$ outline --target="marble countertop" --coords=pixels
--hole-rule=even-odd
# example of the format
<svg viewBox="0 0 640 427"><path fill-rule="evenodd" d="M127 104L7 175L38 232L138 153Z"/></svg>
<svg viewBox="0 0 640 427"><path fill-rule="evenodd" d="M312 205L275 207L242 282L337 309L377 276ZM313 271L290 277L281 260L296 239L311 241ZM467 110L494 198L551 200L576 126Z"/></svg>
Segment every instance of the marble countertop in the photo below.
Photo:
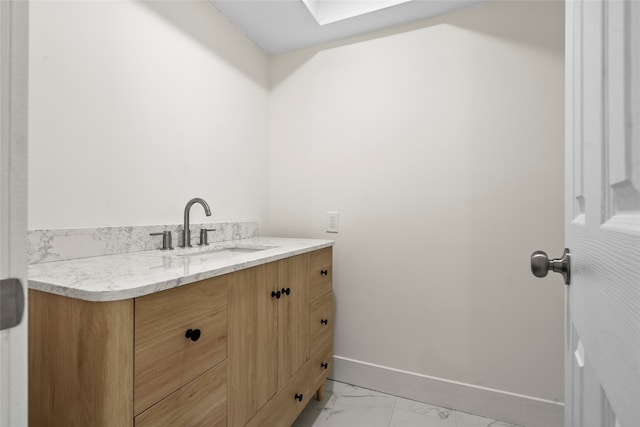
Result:
<svg viewBox="0 0 640 427"><path fill-rule="evenodd" d="M216 243L203 247L196 246L185 249L179 248L169 251L153 250L43 263L30 265L28 270L29 288L51 293L89 301L112 301L133 298L172 288L319 249L332 246L334 242L330 240L259 237L255 238Z"/></svg>

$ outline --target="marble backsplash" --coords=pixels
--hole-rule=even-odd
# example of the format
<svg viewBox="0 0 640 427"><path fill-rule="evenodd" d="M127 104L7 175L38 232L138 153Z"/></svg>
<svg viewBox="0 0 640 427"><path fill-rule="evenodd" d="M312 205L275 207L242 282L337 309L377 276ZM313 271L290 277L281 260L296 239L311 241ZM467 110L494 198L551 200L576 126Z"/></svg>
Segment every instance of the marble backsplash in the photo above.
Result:
<svg viewBox="0 0 640 427"><path fill-rule="evenodd" d="M28 263L31 264L124 253L160 249L162 245L162 236L150 236L150 234L168 230L172 232L173 246L176 247L182 244L182 224L165 225L132 226L68 229L36 230L28 230ZM199 230L202 228L217 229L209 233L209 243L259 237L259 227L257 222L225 222L217 223L191 224L191 240L193 245L197 245L199 241Z"/></svg>

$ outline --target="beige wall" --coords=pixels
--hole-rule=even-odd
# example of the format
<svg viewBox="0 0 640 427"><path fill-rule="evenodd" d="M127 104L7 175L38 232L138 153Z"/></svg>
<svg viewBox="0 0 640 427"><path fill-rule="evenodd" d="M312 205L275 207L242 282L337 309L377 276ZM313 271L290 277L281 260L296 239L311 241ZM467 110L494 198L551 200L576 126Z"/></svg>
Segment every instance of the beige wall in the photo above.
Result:
<svg viewBox="0 0 640 427"><path fill-rule="evenodd" d="M528 267L530 252L541 248L560 255L562 249L563 81L563 4L559 2L500 2L484 4L441 18L345 43L271 58L272 90L269 101L270 185L268 235L335 237L335 284L337 311L335 355L430 376L551 400L562 400L563 284L558 276L544 281L533 279ZM340 234L325 234L325 211L340 211Z"/></svg>
<svg viewBox="0 0 640 427"><path fill-rule="evenodd" d="M267 141L267 57L207 1L142 2L124 1L31 1L30 6L29 135L29 229L180 223L185 204L192 197L202 197L209 202L213 211L212 221L237 220L266 221L268 150ZM193 209L193 222L205 221L202 209Z"/></svg>

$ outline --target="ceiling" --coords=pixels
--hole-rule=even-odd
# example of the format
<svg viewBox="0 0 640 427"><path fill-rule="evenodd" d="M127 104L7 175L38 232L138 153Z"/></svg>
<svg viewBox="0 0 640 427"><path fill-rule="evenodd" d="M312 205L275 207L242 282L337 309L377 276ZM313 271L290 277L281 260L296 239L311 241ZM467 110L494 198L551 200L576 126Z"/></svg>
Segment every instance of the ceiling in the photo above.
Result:
<svg viewBox="0 0 640 427"><path fill-rule="evenodd" d="M277 54L293 51L401 24L441 15L488 0L209 0L212 4L266 53Z"/></svg>

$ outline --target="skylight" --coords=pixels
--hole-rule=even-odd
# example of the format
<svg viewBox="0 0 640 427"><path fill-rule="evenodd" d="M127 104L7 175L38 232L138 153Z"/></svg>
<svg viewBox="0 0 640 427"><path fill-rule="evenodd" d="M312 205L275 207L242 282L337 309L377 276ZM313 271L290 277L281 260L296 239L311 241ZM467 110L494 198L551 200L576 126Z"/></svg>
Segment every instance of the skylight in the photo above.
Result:
<svg viewBox="0 0 640 427"><path fill-rule="evenodd" d="M413 0L301 0L318 23L322 26L380 10L393 6L408 2Z"/></svg>

